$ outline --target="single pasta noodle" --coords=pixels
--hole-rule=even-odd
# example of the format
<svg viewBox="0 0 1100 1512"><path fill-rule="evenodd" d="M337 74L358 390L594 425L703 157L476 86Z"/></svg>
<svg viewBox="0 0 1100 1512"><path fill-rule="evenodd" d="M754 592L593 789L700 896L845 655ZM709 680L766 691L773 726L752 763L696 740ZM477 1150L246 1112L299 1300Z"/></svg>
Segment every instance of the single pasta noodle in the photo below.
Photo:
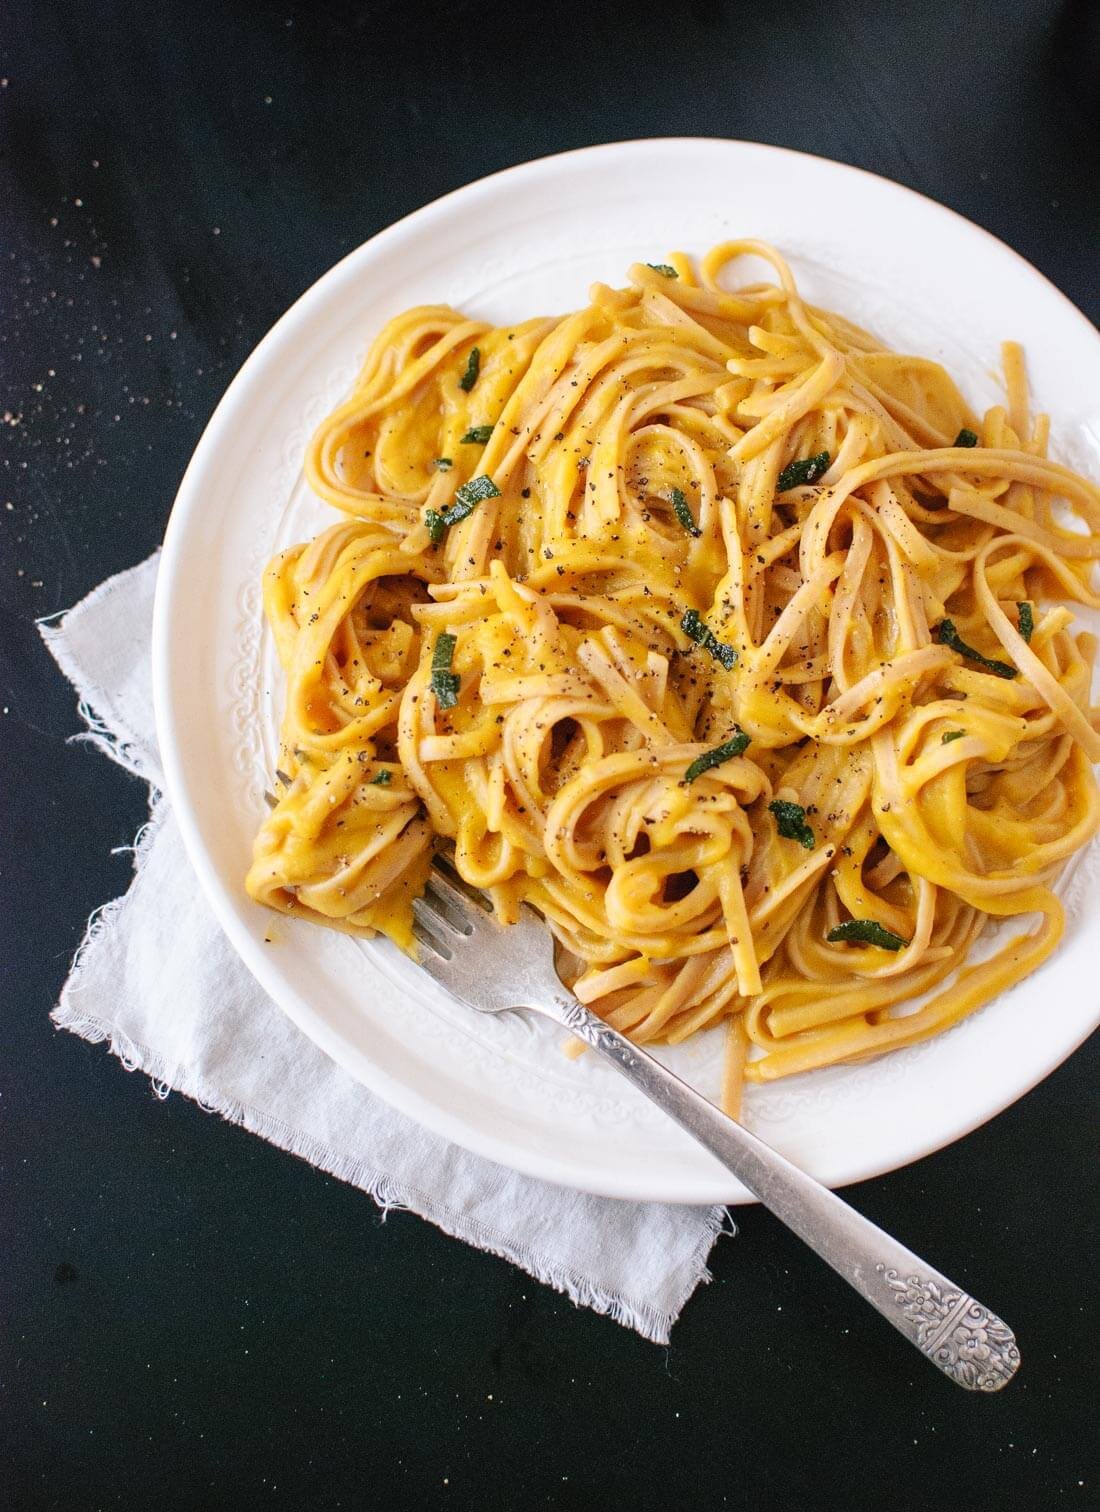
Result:
<svg viewBox="0 0 1100 1512"><path fill-rule="evenodd" d="M1022 350L1004 346L1005 400L978 419L940 364L894 352L844 318L805 304L781 255L747 239L629 269L627 289L595 285L581 312L495 328L440 305L412 309L391 321L374 341L352 395L320 427L305 458L309 484L341 517L313 541L279 553L264 573L264 605L288 684L279 768L246 883L252 898L282 912L415 947L413 905L440 846L506 925L530 904L559 941L559 969L577 996L637 1042L677 1042L721 1022L729 1034L722 1102L736 1114L743 1086L910 1045L944 1030L1035 969L1059 943L1064 915L1051 884L1100 824L1097 715L1090 703L1095 638L1075 625L1072 604L1100 608L1092 570L1100 551L1100 488L1047 456L1048 419L1031 415ZM735 263L763 258L776 276L729 291ZM971 950L991 923L1012 924L976 959Z"/></svg>

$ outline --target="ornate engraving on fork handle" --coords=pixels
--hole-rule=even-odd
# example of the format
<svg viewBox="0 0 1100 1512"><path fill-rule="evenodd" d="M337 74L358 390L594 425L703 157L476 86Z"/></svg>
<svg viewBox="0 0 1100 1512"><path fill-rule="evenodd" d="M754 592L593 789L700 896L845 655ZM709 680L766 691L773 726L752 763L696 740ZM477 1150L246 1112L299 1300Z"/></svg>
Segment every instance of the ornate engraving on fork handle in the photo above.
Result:
<svg viewBox="0 0 1100 1512"><path fill-rule="evenodd" d="M554 1000L556 1007L555 1018L567 1030L594 1048L601 1048L616 1059L623 1060L630 1046L622 1044L622 1037L616 1034L591 1010L574 998L555 993Z"/></svg>
<svg viewBox="0 0 1100 1512"><path fill-rule="evenodd" d="M966 1390L995 1393L1007 1384L1020 1365L1020 1353L1010 1327L970 1295L936 1272L920 1274L922 1261L707 1102L574 999L552 993L556 1019L570 1031L611 1058L622 1071L728 1167L951 1380ZM895 1265L873 1258L877 1254L895 1255Z"/></svg>
<svg viewBox="0 0 1100 1512"><path fill-rule="evenodd" d="M1012 1378L1021 1359L1014 1334L1003 1321L962 1290L943 1290L936 1282L913 1275L902 1277L897 1271L880 1263L875 1267L894 1294L894 1300L911 1326L917 1345L941 1370L965 1388L986 1392L998 1391Z"/></svg>

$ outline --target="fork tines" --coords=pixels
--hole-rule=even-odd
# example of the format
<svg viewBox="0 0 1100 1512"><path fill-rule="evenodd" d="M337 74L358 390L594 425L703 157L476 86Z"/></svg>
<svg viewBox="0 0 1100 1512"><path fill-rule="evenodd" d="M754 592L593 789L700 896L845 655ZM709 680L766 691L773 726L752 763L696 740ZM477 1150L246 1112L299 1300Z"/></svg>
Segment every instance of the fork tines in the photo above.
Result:
<svg viewBox="0 0 1100 1512"><path fill-rule="evenodd" d="M436 855L433 859L433 870L427 881L423 895L413 902L414 919L413 934L418 942L444 960L451 960L453 948L460 940L474 935L479 918L487 916L488 904L484 895L464 881L446 858Z"/></svg>

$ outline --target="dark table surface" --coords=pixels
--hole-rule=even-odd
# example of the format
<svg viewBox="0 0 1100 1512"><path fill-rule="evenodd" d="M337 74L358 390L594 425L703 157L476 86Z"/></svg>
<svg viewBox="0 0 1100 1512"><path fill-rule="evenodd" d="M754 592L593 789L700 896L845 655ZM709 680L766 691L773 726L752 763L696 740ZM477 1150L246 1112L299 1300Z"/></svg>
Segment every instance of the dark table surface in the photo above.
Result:
<svg viewBox="0 0 1100 1512"><path fill-rule="evenodd" d="M281 311L339 256L403 214L478 175L549 152L632 135L709 134L771 141L856 163L930 194L1006 239L1097 318L1100 229L1097 8L1044 0L847 0L748 5L661 0L523 8L492 3L143 3L139 0L27 0L8 6L0 46L3 189L0 474L0 793L4 1026L0 1056L0 1505L16 1508L545 1508L958 1509L1096 1506L1094 1043L980 1132L907 1170L852 1190L852 1200L1002 1312L1018 1330L1026 1364L1004 1395L971 1398L945 1382L762 1211L742 1211L740 1237L715 1249L714 1283L693 1298L665 1351L402 1214L383 1220L367 1198L173 1095L162 1102L103 1049L54 1032L47 1019L91 909L127 887L129 857L114 854L143 820L145 789L70 736L79 726L73 699L31 625L155 548L188 455L234 370Z"/></svg>

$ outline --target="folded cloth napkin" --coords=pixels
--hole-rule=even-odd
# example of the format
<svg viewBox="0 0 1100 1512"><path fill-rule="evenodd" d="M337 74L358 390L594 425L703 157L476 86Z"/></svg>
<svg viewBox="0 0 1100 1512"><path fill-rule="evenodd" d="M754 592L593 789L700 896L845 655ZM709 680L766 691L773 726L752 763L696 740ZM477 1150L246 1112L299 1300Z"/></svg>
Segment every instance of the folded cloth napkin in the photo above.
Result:
<svg viewBox="0 0 1100 1512"><path fill-rule="evenodd" d="M223 935L190 866L163 787L153 716L150 649L157 556L106 582L56 622L39 625L46 645L77 691L87 730L80 737L150 784L150 819L134 846L135 877L128 892L93 915L52 1018L55 1024L94 1041L106 1041L127 1068L148 1073L161 1096L174 1089L367 1193L381 1206L410 1209L453 1236L505 1258L574 1299L662 1344L694 1287L709 1278L705 1259L718 1233L731 1230L725 1210L601 1199L519 1175L427 1132L356 1082L307 1039L262 991Z"/></svg>

